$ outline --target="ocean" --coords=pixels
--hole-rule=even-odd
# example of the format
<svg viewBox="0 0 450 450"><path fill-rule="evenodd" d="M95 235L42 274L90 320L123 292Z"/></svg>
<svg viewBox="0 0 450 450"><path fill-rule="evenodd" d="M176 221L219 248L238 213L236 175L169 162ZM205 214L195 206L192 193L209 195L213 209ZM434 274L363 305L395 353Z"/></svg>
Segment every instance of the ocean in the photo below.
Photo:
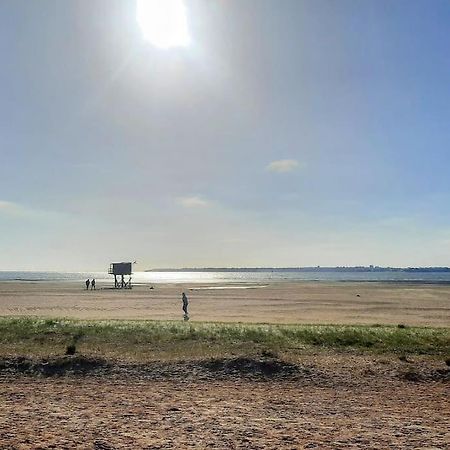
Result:
<svg viewBox="0 0 450 450"><path fill-rule="evenodd" d="M139 272L134 272L132 278L133 284L187 283L207 284L216 283L258 283L300 281L322 281L337 282L341 281L396 282L450 283L450 272L442 272L418 271L410 272L396 271L376 272L366 271L362 272L350 271L312 271L308 272L291 270L274 269L270 271L219 271L191 272L187 271ZM42 272L20 271L0 271L0 281L56 282L81 282L89 278L94 278L101 283L113 283L113 276L103 272Z"/></svg>

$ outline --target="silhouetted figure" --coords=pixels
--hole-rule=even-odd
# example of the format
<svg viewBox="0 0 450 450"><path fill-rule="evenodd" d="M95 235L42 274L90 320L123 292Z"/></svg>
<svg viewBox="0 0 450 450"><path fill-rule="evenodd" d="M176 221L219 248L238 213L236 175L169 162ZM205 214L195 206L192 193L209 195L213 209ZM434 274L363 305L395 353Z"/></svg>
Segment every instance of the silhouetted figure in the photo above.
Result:
<svg viewBox="0 0 450 450"><path fill-rule="evenodd" d="M90 281L88 278L85 283L86 285L86 290L88 290L89 289Z"/></svg>
<svg viewBox="0 0 450 450"><path fill-rule="evenodd" d="M184 314L184 320L189 320L188 310L188 306L189 302L187 297L185 293L183 291L182 296L182 307Z"/></svg>
<svg viewBox="0 0 450 450"><path fill-rule="evenodd" d="M95 279L92 279L91 284L91 291L92 289L95 290L96 284L96 283Z"/></svg>

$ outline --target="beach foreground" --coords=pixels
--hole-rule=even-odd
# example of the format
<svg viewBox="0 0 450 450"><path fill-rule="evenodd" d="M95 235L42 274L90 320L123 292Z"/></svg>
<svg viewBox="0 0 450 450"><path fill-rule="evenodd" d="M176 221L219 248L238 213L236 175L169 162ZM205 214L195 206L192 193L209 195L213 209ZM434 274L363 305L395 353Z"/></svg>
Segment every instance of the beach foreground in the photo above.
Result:
<svg viewBox="0 0 450 450"><path fill-rule="evenodd" d="M257 449L290 449L311 448L330 449L365 448L446 448L450 440L448 398L449 391L448 374L444 363L416 357L407 362L388 356L379 357L331 352L305 355L298 363L299 373L295 375L281 372L265 376L240 372L206 371L200 365L181 363L172 367L170 376L161 376L162 365L150 370L122 367L120 371L106 374L102 371L81 375L39 377L15 373L0 376L0 448L11 449L62 448L111 449L127 448L152 449L172 448Z"/></svg>
<svg viewBox="0 0 450 450"><path fill-rule="evenodd" d="M206 449L316 449L445 448L450 441L448 400L450 375L449 287L437 285L362 283L282 283L247 289L210 289L215 286L185 286L175 285L139 286L131 291L98 290L86 292L76 284L19 283L0 283L0 428L0 449L74 448L106 450L134 448L139 449L187 448ZM180 293L186 291L191 301L191 322L182 322Z"/></svg>
<svg viewBox="0 0 450 450"><path fill-rule="evenodd" d="M225 286L192 284L188 285L173 284L169 285L136 286L131 290L114 290L105 285L94 291L83 290L83 283L65 283L1 282L0 287L0 316L22 316L63 317L85 319L139 319L178 320L182 318L181 301L181 292L185 291L190 299L190 317L198 321L290 323L377 324L399 324L429 326L450 326L450 286L414 283L336 282L286 282L263 285L229 284Z"/></svg>

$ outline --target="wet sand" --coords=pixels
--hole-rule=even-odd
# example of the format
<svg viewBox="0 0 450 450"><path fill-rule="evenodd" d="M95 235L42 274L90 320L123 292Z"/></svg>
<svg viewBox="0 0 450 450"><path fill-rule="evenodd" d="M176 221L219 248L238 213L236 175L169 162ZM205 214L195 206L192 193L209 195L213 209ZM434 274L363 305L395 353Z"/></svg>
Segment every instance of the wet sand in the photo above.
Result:
<svg viewBox="0 0 450 450"><path fill-rule="evenodd" d="M274 283L256 286L228 285L226 289L218 289L216 285L154 285L154 290L147 286L137 286L130 290L115 290L101 284L96 291L85 291L81 283L0 282L0 316L26 316L59 317L86 319L137 319L178 320L182 318L181 303L181 292L186 291L190 301L190 319L200 321L293 323L376 324L398 324L432 326L450 326L450 285L441 285L396 283L350 282L333 283L319 282Z"/></svg>

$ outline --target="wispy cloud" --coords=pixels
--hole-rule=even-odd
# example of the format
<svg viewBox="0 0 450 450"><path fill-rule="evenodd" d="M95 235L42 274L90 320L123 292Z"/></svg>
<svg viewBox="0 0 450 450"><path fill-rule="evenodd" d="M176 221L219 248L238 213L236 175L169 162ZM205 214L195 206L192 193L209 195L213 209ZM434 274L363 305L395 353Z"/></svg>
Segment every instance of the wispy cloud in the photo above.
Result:
<svg viewBox="0 0 450 450"><path fill-rule="evenodd" d="M55 212L45 210L37 209L21 204L14 202L4 200L0 200L0 216L17 219L45 219L53 217L53 218L60 215Z"/></svg>
<svg viewBox="0 0 450 450"><path fill-rule="evenodd" d="M267 170L278 173L284 173L291 172L301 167L300 163L296 160L292 159L282 159L284 160L279 160L273 161L267 166Z"/></svg>
<svg viewBox="0 0 450 450"><path fill-rule="evenodd" d="M0 214L8 216L12 216L14 217L27 215L28 213L27 209L20 205L16 203L2 200L0 200Z"/></svg>
<svg viewBox="0 0 450 450"><path fill-rule="evenodd" d="M203 208L211 206L211 202L199 196L188 196L186 197L182 197L178 199L178 203L185 208Z"/></svg>

